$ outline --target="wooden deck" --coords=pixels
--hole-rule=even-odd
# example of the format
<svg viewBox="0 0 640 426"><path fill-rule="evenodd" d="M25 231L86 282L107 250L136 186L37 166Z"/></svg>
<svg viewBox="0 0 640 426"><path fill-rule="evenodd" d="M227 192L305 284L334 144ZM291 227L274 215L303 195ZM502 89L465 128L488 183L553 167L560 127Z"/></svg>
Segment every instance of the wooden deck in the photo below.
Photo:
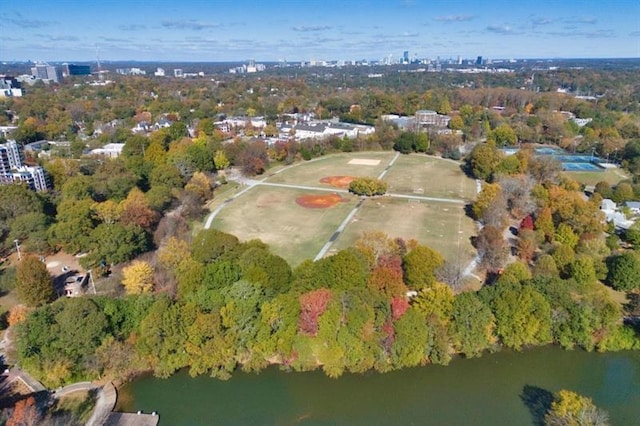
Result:
<svg viewBox="0 0 640 426"><path fill-rule="evenodd" d="M112 412L109 416L104 426L156 426L160 420L158 415L142 413L141 414L133 413L126 413Z"/></svg>

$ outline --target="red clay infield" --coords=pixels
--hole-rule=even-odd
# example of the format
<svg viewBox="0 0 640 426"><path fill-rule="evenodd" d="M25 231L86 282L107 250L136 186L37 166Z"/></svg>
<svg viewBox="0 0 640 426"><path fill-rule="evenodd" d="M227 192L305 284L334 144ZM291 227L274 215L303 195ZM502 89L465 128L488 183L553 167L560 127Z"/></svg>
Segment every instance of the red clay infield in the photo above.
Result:
<svg viewBox="0 0 640 426"><path fill-rule="evenodd" d="M329 194L327 195L309 195L301 196L296 198L296 203L303 207L310 208L328 208L333 206L340 202L347 201L337 194Z"/></svg>
<svg viewBox="0 0 640 426"><path fill-rule="evenodd" d="M328 184L335 187L343 188L347 188L351 182L356 178L352 176L328 176L320 179L320 182L323 183Z"/></svg>

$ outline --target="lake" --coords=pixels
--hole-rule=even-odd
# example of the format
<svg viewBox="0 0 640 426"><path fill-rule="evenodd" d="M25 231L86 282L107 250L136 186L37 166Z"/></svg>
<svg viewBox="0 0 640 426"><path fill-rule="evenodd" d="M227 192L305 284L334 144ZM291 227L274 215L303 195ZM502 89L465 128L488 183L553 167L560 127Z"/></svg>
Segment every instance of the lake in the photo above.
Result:
<svg viewBox="0 0 640 426"><path fill-rule="evenodd" d="M206 377L191 378L184 370L167 379L141 377L119 390L117 410L130 411L159 412L161 425L257 424L276 425L356 425L526 425L535 423L538 402L559 389L568 389L592 398L597 406L608 411L612 425L640 425L640 352L590 353L578 350L566 351L556 347L543 347L517 353L509 351L486 355L475 359L455 359L447 366L427 366L380 374L372 372L364 375L346 374L338 379L327 378L321 371L303 373L283 372L274 366L258 374L237 373L227 382Z"/></svg>

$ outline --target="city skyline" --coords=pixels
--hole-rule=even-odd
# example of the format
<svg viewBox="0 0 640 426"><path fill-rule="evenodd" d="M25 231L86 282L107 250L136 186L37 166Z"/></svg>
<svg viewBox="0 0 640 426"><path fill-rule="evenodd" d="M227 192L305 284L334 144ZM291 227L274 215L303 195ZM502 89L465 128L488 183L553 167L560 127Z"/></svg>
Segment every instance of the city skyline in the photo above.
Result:
<svg viewBox="0 0 640 426"><path fill-rule="evenodd" d="M0 31L3 41L0 47L0 61L95 61L98 56L105 61L129 60L150 61L240 61L252 58L263 61L272 61L381 59L391 56L399 60L406 50L411 58L461 57L510 58L585 58L640 57L640 2L633 0L614 0L602 8L602 2L590 1L540 2L523 4L500 0L477 2L462 0L456 2L412 0L338 2L334 0L301 2L296 0L255 2L246 0L209 2L199 1L173 2L159 1L150 6L147 2L114 0L92 5L77 1L62 1L55 4L38 0L27 3L8 0L0 14Z"/></svg>

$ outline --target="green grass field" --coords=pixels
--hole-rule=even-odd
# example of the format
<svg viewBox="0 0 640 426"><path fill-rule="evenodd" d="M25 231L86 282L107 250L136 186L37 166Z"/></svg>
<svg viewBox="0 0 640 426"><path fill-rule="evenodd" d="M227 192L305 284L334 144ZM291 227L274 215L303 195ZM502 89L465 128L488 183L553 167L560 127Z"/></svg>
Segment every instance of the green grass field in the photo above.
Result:
<svg viewBox="0 0 640 426"><path fill-rule="evenodd" d="M337 154L321 157L312 161L297 163L290 167L268 178L266 182L308 185L315 185L323 187L328 187L330 186L319 182L321 178L329 176L356 176L377 177L387 166L395 154L392 152L368 152L364 153ZM378 165L373 166L367 165L360 165L348 164L351 159L360 159L375 160L379 161Z"/></svg>
<svg viewBox="0 0 640 426"><path fill-rule="evenodd" d="M621 181L631 177L622 169L617 168L615 169L608 169L603 171L587 172L565 172L568 177L586 186L593 186L601 181L605 181L612 185L615 185Z"/></svg>
<svg viewBox="0 0 640 426"><path fill-rule="evenodd" d="M225 207L213 222L213 227L235 235L243 241L254 239L259 239L268 244L274 253L280 255L294 266L306 259L313 259L358 201L357 197L344 193L346 201L325 209L310 209L299 206L295 201L296 197L315 193L320 194L324 193L263 186L259 186L252 189Z"/></svg>
<svg viewBox="0 0 640 426"><path fill-rule="evenodd" d="M393 166L383 178L389 185L388 192L411 195L420 195L429 197L450 198L456 198L470 200L475 198L476 190L476 183L461 172L460 164L449 160L415 154L416 155L400 155Z"/></svg>
<svg viewBox="0 0 640 426"><path fill-rule="evenodd" d="M348 200L326 209L311 209L300 206L294 201L299 195L326 194L326 192L262 185L257 185L225 206L213 221L213 227L235 235L242 240L260 239L269 245L274 253L280 255L294 266L306 259L313 259L360 200L351 194L340 194ZM329 253L352 246L364 231L381 231L394 238L414 239L438 251L447 259L471 260L475 254L468 239L476 233L474 221L464 216L464 205L447 202L399 199L387 196L367 200L334 243ZM383 178L389 185L389 192L407 195L455 199L469 201L475 198L475 181L466 177L456 163L422 155L401 155ZM378 176L395 156L393 152L332 154L315 161L299 163L267 178L265 183L300 185L328 188L327 184L320 183L321 178L327 176ZM216 194L216 200L208 207L212 209L241 190L243 186L235 187L230 184L223 195ZM375 165L360 165L348 164L353 159L381 161Z"/></svg>
<svg viewBox="0 0 640 426"><path fill-rule="evenodd" d="M332 248L332 252L349 247L367 231L381 231L393 238L399 237L406 240L415 239L421 243L437 250L448 260L460 259L465 263L471 260L475 255L474 250L470 243L470 236L476 234L474 221L466 216L462 205L448 203L395 199L385 197L376 199L367 200Z"/></svg>

